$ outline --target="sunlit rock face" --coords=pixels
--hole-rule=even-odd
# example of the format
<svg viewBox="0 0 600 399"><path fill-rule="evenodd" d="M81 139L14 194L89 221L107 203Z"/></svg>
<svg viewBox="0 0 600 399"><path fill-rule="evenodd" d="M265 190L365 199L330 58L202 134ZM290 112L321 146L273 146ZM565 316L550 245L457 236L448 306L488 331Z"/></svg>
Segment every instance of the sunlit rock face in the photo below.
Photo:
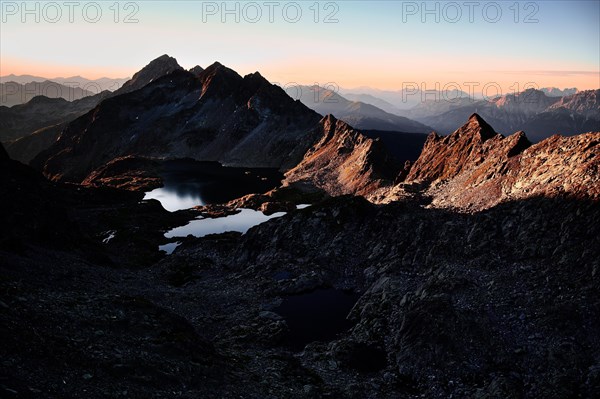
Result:
<svg viewBox="0 0 600 399"><path fill-rule="evenodd" d="M533 146L522 131L507 137L498 134L478 115L474 114L468 122L449 136L441 137L434 133L430 135L419 158L411 168L405 182L422 182L429 186L426 194L431 198L433 206L478 210L487 208L503 201L541 196L549 197L562 196L596 199L600 196L600 186L598 182L598 144L600 140L600 133L591 133L570 137L553 136Z"/></svg>

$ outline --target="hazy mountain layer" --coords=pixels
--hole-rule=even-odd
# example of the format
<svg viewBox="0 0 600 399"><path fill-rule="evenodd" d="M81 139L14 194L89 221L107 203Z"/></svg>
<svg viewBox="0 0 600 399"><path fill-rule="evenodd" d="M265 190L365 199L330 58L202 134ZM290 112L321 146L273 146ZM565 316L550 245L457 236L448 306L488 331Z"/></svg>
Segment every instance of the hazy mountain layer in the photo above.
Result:
<svg viewBox="0 0 600 399"><path fill-rule="evenodd" d="M407 115L415 115L414 118L433 127L436 131L442 134L449 134L471 114L478 113L490 123L500 132L506 134L523 129L533 141L537 142L554 134L571 135L600 130L600 103L598 99L600 90L594 90L582 91L566 97L550 97L541 91L531 89L521 93L507 95L488 101L474 101L467 100L460 103L448 104L444 102L422 105L410 111Z"/></svg>
<svg viewBox="0 0 600 399"><path fill-rule="evenodd" d="M78 87L71 87L65 86L56 82L46 80L42 82L34 82L23 84L11 81L0 83L0 106L10 106L26 103L36 96L45 96L49 98L61 98L71 102L97 93Z"/></svg>
<svg viewBox="0 0 600 399"><path fill-rule="evenodd" d="M298 99L308 107L325 116L331 114L358 129L384 130L414 133L428 133L431 128L413 120L389 113L373 105L358 101L350 101L334 91L318 86L293 86L287 89L287 93L293 98Z"/></svg>

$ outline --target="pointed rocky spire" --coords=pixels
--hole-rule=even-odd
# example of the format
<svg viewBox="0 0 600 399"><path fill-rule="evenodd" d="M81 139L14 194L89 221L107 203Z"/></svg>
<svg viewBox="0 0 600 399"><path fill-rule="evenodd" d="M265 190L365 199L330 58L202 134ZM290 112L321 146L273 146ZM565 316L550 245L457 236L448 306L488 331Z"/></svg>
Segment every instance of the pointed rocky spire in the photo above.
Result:
<svg viewBox="0 0 600 399"><path fill-rule="evenodd" d="M484 141L497 135L497 134L494 130L481 116L474 112L469 118L467 123L456 131L467 132L478 133L483 141Z"/></svg>

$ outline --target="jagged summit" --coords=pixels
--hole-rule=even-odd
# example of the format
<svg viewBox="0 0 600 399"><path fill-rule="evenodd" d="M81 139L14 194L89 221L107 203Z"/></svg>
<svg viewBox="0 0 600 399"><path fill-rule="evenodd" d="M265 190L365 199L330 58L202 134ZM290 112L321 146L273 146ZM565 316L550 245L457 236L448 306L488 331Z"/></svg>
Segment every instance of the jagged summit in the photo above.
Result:
<svg viewBox="0 0 600 399"><path fill-rule="evenodd" d="M551 197L559 195L596 199L600 196L599 180L596 173L599 161L597 155L600 133L589 133L571 137L554 136L535 145L531 144L524 131L519 131L507 137L497 134L479 115L473 114L467 123L450 135L442 138L434 134L430 135L419 158L411 168L406 181L429 183L427 195L432 199L433 206L475 210L488 208L508 199L528 198L535 195Z"/></svg>
<svg viewBox="0 0 600 399"><path fill-rule="evenodd" d="M255 72L248 74L244 76L244 79L247 79L257 81L261 81L268 82L268 81L260 72L256 71Z"/></svg>
<svg viewBox="0 0 600 399"><path fill-rule="evenodd" d="M198 65L197 65L187 70L191 73L197 76L204 71L204 70L205 69Z"/></svg>
<svg viewBox="0 0 600 399"><path fill-rule="evenodd" d="M348 126L345 122L339 120L332 114L327 114L322 118L320 122L323 126L325 131L329 132L335 129L338 123L340 123L341 128L342 124Z"/></svg>
<svg viewBox="0 0 600 399"><path fill-rule="evenodd" d="M467 165L481 163L487 154L489 146L487 142L492 139L498 140L502 138L482 117L474 112L465 124L448 136L443 137L439 136L434 132L430 134L425 144L421 155L412 168L406 180L414 180L431 181L447 179L453 177L462 171Z"/></svg>
<svg viewBox="0 0 600 399"><path fill-rule="evenodd" d="M489 139L497 135L493 128L479 115L477 113L473 113L469 118L468 122L456 131L462 133L478 133L482 141Z"/></svg>
<svg viewBox="0 0 600 399"><path fill-rule="evenodd" d="M228 76L237 80L242 79L242 78L237 72L230 68L224 65L219 62L215 62L208 66L203 72L202 76L218 76L216 75L224 76Z"/></svg>
<svg viewBox="0 0 600 399"><path fill-rule="evenodd" d="M294 168L286 173L285 185L298 182L307 183L323 190L332 195L338 195L349 194L367 196L386 186L391 184L398 171L398 167L379 140L374 140L363 135L345 122L337 119L329 113L319 121L318 133L321 138L314 146L307 151L302 161Z"/></svg>
<svg viewBox="0 0 600 399"><path fill-rule="evenodd" d="M114 93L119 94L127 93L141 88L145 86L149 83L167 74L177 70L183 70L183 68L178 64L176 59L165 54L152 61L138 72L118 90Z"/></svg>

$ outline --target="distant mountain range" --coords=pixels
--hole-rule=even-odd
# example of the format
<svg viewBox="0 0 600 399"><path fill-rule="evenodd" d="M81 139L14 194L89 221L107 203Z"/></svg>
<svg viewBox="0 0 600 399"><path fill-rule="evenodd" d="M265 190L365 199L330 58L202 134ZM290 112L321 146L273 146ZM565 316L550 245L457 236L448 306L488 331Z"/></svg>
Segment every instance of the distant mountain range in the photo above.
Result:
<svg viewBox="0 0 600 399"><path fill-rule="evenodd" d="M353 89L339 88L339 94L347 98L375 105L389 112L399 114L403 111L414 107L426 100L436 99L445 100L450 100L470 97L467 92L459 90L428 90L426 93L419 89L415 89L411 87L404 90L382 90L365 87Z"/></svg>
<svg viewBox="0 0 600 399"><path fill-rule="evenodd" d="M269 83L257 73L243 78L233 71L217 63L204 70L200 65L185 71L174 58L164 55L152 61L114 92L106 92L71 102L39 96L24 104L11 107L0 107L0 138L12 158L28 163L40 153L50 147L60 148L59 144L53 145L63 132L60 144L64 146L70 134L83 134L88 139L99 124L115 124L110 133L115 135L112 149L95 160L93 155L85 154L94 169L107 161L101 157L123 156L130 154L163 157L189 156L205 160L216 160L234 164L245 163L249 166L273 166L280 167L297 163L299 155L314 142L309 138L303 141L302 137L313 137L320 116L286 95L280 88ZM358 124L372 138L384 137L384 143L399 160L415 159L426 135L416 135L405 139L412 144L407 147L400 145L405 134L397 131L426 132L431 130L422 124L388 113L370 105L349 101L325 92L322 99L333 98L336 111L353 123ZM281 137L267 139L263 136L267 128L282 131ZM274 155L264 152L263 144L273 147L270 152L282 144L283 153ZM87 113L90 125L83 128L84 132L79 132L82 121L75 119ZM134 124L132 118L142 119L140 115L149 115L144 126ZM290 120L302 120L302 126L287 126ZM82 138L77 140L77 147L87 141ZM303 131L297 138L292 137L299 129ZM271 144L258 142L271 139ZM129 137L129 141L123 143L123 137ZM92 171L82 167L86 174ZM46 159L54 156L46 153ZM169 134L159 134L163 130Z"/></svg>
<svg viewBox="0 0 600 399"><path fill-rule="evenodd" d="M566 88L561 90L561 89L553 87L549 87L551 88L545 88L539 89L547 95L551 97L559 97L568 96L574 94L578 92L578 88Z"/></svg>
<svg viewBox="0 0 600 399"><path fill-rule="evenodd" d="M33 82L38 82L50 81L70 87L78 87L96 94L104 90L114 91L120 88L130 78L109 78L105 77L97 79L88 79L82 76L62 77L56 77L52 78L29 75L17 75L11 74L0 77L0 83L15 82L19 84L27 84Z"/></svg>
<svg viewBox="0 0 600 399"><path fill-rule="evenodd" d="M433 129L421 123L411 120L407 118L389 113L373 105L358 101L351 101L332 90L315 85L313 86L293 86L286 89L286 91L292 98L300 100L303 104L324 116L330 114L348 123L358 129L386 130L417 133L427 133Z"/></svg>
<svg viewBox="0 0 600 399"><path fill-rule="evenodd" d="M530 89L517 93L504 95L488 100L470 98L466 93L457 91L444 93L431 91L425 98L435 97L422 102L421 93L404 93L400 91L385 91L366 88L360 88L368 93L355 94L340 88L341 93L348 98L357 99L366 103L375 104L388 112L414 120L431 127L440 134L450 134L463 121L474 113L478 113L496 127L500 131L507 134L520 130L525 130L532 141L537 142L553 134L572 135L597 130L600 119L600 106L598 100L598 90L579 91L574 88L561 90L556 88L545 88L540 90Z"/></svg>
<svg viewBox="0 0 600 399"><path fill-rule="evenodd" d="M97 93L86 90L80 87L71 87L52 81L46 80L39 82L33 82L22 84L13 81L9 81L5 83L0 83L0 106L5 106L9 107L26 103L37 96L43 96L54 99L60 98L69 101L74 101Z"/></svg>
<svg viewBox="0 0 600 399"><path fill-rule="evenodd" d="M507 95L495 98L489 101L483 100L473 102L469 100L453 104L443 103L426 103L409 110L404 114L431 126L440 134L449 134L464 120L472 114L477 113L494 126L500 132L507 134L520 130L526 131L532 141L536 142L555 134L570 136L576 134L600 130L600 90L591 90L583 91L564 97L549 97L544 92L532 89L520 93Z"/></svg>
<svg viewBox="0 0 600 399"><path fill-rule="evenodd" d="M26 103L17 105L10 107L0 106L0 141L7 142L24 137L39 129L53 125L64 123L76 118L94 107L97 103L111 94L110 92L103 92L97 95L84 97L74 101L68 101L62 98L51 98L44 96L37 96Z"/></svg>

